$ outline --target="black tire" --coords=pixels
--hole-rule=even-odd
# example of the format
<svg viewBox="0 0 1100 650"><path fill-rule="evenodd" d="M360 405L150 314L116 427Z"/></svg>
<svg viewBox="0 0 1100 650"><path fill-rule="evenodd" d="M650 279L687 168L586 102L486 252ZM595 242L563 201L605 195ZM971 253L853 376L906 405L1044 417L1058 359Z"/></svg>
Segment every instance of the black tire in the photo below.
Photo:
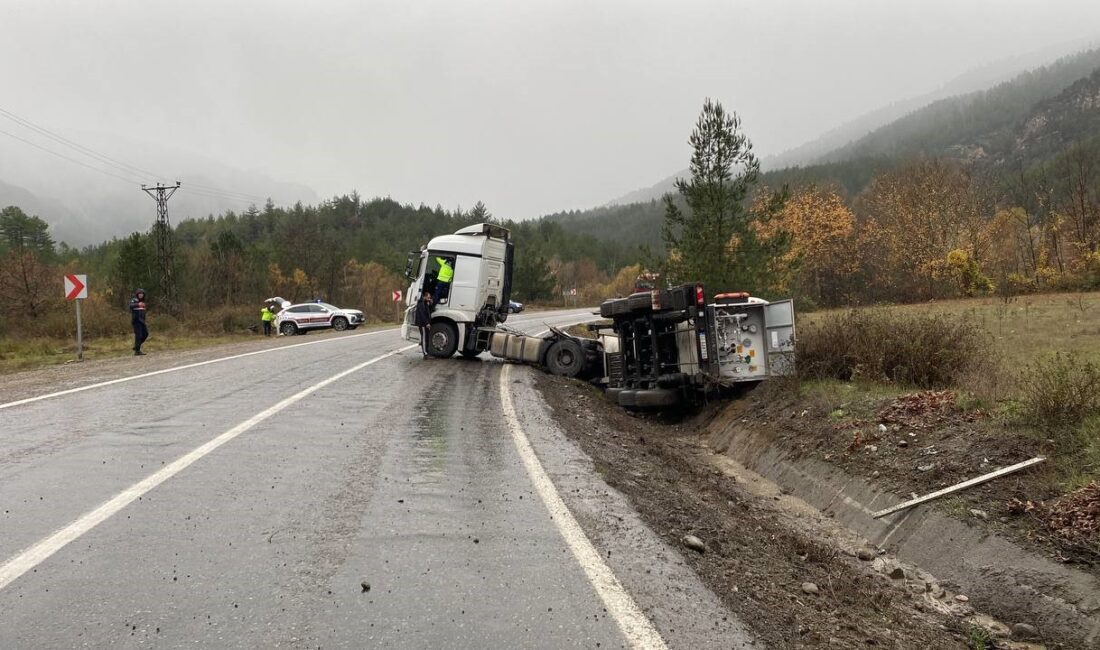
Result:
<svg viewBox="0 0 1100 650"><path fill-rule="evenodd" d="M662 389L656 389L638 390L634 396L634 406L637 408L662 408L674 406L680 402L680 394L676 390Z"/></svg>
<svg viewBox="0 0 1100 650"><path fill-rule="evenodd" d="M657 378L657 385L661 388L676 388L685 384L688 382L688 376L684 373L668 373Z"/></svg>
<svg viewBox="0 0 1100 650"><path fill-rule="evenodd" d="M629 312L646 312L652 310L652 296L649 292L640 293L631 294L626 300Z"/></svg>
<svg viewBox="0 0 1100 650"><path fill-rule="evenodd" d="M546 352L545 365L552 374L574 378L580 375L584 371L586 356L583 347L576 341L564 338L553 343Z"/></svg>
<svg viewBox="0 0 1100 650"><path fill-rule="evenodd" d="M600 312L602 317L609 318L627 313L630 311L627 298L606 300L600 305Z"/></svg>
<svg viewBox="0 0 1100 650"><path fill-rule="evenodd" d="M458 348L458 333L456 327L448 321L435 321L430 325L429 335L428 354L437 358L450 358L455 354Z"/></svg>
<svg viewBox="0 0 1100 650"><path fill-rule="evenodd" d="M341 317L335 317L332 321L332 326L335 331L344 331L348 329L349 325L347 318Z"/></svg>
<svg viewBox="0 0 1100 650"><path fill-rule="evenodd" d="M298 328L296 324L288 321L281 324L280 327L280 331L283 335L288 336L292 336L298 333Z"/></svg>
<svg viewBox="0 0 1100 650"><path fill-rule="evenodd" d="M618 396L618 403L621 407L628 408L635 408L635 396L639 391L632 389L622 389Z"/></svg>

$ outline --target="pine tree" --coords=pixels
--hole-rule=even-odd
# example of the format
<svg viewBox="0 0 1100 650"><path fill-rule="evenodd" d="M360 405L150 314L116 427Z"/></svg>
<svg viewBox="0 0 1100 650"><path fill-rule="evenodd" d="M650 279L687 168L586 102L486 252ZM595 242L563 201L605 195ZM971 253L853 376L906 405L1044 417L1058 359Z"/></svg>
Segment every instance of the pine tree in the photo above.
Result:
<svg viewBox="0 0 1100 650"><path fill-rule="evenodd" d="M665 221L662 232L668 256L665 267L674 282L702 282L712 294L720 291L752 289L764 256L751 227L751 214L746 207L746 198L758 179L760 166L748 138L741 130L738 115L725 111L721 104L707 98L689 141L693 151L689 168L691 180L677 179L676 188L683 204L683 208L672 194L665 195Z"/></svg>
<svg viewBox="0 0 1100 650"><path fill-rule="evenodd" d="M485 204L479 200L475 204L469 214L470 219L475 223L486 223L492 221L492 215L488 210Z"/></svg>

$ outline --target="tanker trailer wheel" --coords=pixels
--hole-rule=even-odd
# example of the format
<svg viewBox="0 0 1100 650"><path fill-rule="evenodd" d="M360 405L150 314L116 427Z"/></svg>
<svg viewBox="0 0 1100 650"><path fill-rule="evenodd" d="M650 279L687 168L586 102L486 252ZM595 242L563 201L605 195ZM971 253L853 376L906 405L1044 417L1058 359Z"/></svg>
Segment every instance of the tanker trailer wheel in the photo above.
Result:
<svg viewBox="0 0 1100 650"><path fill-rule="evenodd" d="M454 355L457 350L458 342L457 329L451 323L444 321L436 321L431 324L428 335L429 339L428 343L428 353L432 356L438 358L449 358Z"/></svg>
<svg viewBox="0 0 1100 650"><path fill-rule="evenodd" d="M584 368L586 356L583 348L578 342L571 339L564 338L553 343L547 351L545 365L552 374L574 378L580 375Z"/></svg>

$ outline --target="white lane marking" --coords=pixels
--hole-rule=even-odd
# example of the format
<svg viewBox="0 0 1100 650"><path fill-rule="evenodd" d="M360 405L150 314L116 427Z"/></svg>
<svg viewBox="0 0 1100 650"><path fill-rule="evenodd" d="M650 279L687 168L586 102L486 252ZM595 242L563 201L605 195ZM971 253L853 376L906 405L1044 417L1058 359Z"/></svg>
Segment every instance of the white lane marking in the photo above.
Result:
<svg viewBox="0 0 1100 650"><path fill-rule="evenodd" d="M503 413L519 455L535 488L549 512L554 523L590 582L613 617L632 648L650 650L662 650L667 647L659 633L648 618L621 584L587 537L561 498L537 457L519 421L508 389L511 365L505 365L501 372L499 387Z"/></svg>
<svg viewBox="0 0 1100 650"><path fill-rule="evenodd" d="M144 479L132 485L98 507L86 513L68 525L19 553L0 566L0 591L25 573L38 565L69 543L74 541L136 500L185 469L192 464L253 427L318 390L368 366L418 346L414 344L375 357L321 381L281 401L210 440Z"/></svg>
<svg viewBox="0 0 1100 650"><path fill-rule="evenodd" d="M345 340L396 331L396 328L386 329L334 338L330 338L302 343L287 345L212 359L200 362L171 367L149 372L96 383L0 404L0 410L34 402L93 389L169 373L223 362L258 355L281 351L306 346Z"/></svg>
<svg viewBox="0 0 1100 650"><path fill-rule="evenodd" d="M341 341L390 332L399 331L400 328L389 328L381 330L276 347L172 367L87 385L0 404L0 410L48 399L131 381L188 369L264 354L312 345ZM526 323L539 320L541 316L533 316L515 324ZM564 313L561 317L571 317Z"/></svg>

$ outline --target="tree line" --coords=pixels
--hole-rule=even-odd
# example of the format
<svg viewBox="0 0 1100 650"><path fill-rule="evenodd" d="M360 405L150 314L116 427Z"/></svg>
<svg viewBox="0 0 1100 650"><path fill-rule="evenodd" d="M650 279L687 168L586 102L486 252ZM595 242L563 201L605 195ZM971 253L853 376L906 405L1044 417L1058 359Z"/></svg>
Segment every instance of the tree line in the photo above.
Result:
<svg viewBox="0 0 1100 650"><path fill-rule="evenodd" d="M755 156L736 116L708 99L689 141L692 146L691 177L677 182L677 196L666 196L663 238L667 252L663 265L671 279L701 279L713 288L747 290L766 296L794 296L806 307L917 301L997 293L1006 297L1029 291L1100 289L1100 136L1077 142L1047 162L1017 172L947 158L917 156L874 173L861 192L850 194L840 183L824 181L774 188L763 182Z"/></svg>
<svg viewBox="0 0 1100 650"><path fill-rule="evenodd" d="M804 307L916 301L959 296L1100 288L1100 136L1082 139L1040 164L992 166L950 158L919 155L882 164L853 186L836 177L764 174L736 115L708 99L688 140L693 151L688 174L663 201L645 204L633 220L628 207L604 208L605 222L595 231L582 225L594 222L568 214L521 222L495 218L480 201L470 210L402 204L389 198L363 199L354 193L311 205L257 207L179 222L174 232L179 321L201 329L231 330L252 324L262 300L277 295L293 301L317 299L360 308L373 320L393 320L398 314L390 292L408 286L402 275L407 254L435 236L489 220L511 228L516 245L513 296L522 301L560 302L575 289L578 305L629 293L641 271L661 271L666 283L703 281L711 291L746 290L765 297L796 297ZM77 250L53 241L46 222L11 205L0 212L0 327L5 332L65 336L71 329L61 295L62 273L88 273L93 293L87 304L91 332L124 331L126 299L136 287L146 288L157 306L155 253L149 233L137 233Z"/></svg>
<svg viewBox="0 0 1100 650"><path fill-rule="evenodd" d="M398 313L390 294L408 285L403 275L407 255L433 237L488 220L510 228L516 243L513 295L521 301L554 301L573 288L606 282L623 268L636 265L641 254L637 248L571 232L568 227L546 221L517 222L495 218L481 201L469 210L402 204L388 198L363 199L354 193L312 205L275 206L270 200L262 207L181 221L174 229L176 291L178 302L175 319L193 323L203 320L202 327L228 330L248 326L263 300L278 295L295 302L319 298L336 304L360 308L373 320L393 320ZM9 205L0 214L0 297L5 305L0 321L4 333L64 334L71 329L61 292L61 276L68 272L88 273L93 294L89 301L93 329L100 318L114 318L123 329L125 302L136 287L146 288L151 305L158 306L155 246L149 232L139 232L78 250L53 241L46 221ZM209 315L220 314L225 326Z"/></svg>

